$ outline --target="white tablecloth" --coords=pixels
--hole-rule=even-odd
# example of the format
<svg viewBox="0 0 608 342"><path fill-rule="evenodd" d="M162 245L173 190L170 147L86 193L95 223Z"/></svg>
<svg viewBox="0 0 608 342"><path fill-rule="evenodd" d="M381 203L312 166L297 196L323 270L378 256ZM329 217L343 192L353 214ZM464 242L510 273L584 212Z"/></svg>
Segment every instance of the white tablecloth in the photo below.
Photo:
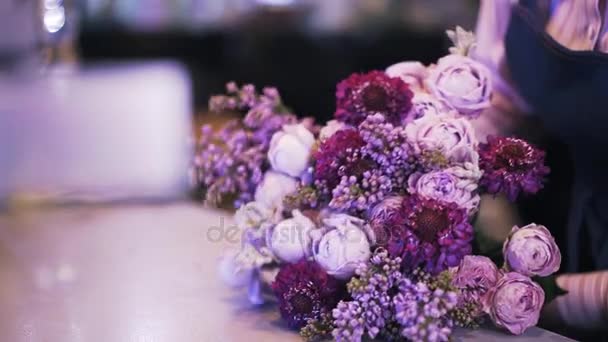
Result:
<svg viewBox="0 0 608 342"><path fill-rule="evenodd" d="M224 249L238 245L238 236L230 227L230 214L205 210L194 204L161 204L157 205L97 206L54 208L19 209L0 212L0 341L98 342L223 341L300 341L298 334L285 329L272 305L256 308L248 305L243 293L232 291L223 286L216 273L216 260ZM456 340L471 341L529 341L533 339L564 341L568 339L535 327L521 337L513 337L494 330L459 331Z"/></svg>

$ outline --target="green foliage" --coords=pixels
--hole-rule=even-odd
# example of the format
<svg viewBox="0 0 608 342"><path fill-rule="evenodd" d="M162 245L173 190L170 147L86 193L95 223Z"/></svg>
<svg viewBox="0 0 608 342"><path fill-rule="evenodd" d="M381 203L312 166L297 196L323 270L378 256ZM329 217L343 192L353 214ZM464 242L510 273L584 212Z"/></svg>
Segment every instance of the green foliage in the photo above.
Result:
<svg viewBox="0 0 608 342"><path fill-rule="evenodd" d="M322 316L318 319L312 319L308 321L307 325L303 327L300 331L300 336L306 341L312 342L319 341L331 338L331 333L334 328L332 318L330 313L320 315Z"/></svg>

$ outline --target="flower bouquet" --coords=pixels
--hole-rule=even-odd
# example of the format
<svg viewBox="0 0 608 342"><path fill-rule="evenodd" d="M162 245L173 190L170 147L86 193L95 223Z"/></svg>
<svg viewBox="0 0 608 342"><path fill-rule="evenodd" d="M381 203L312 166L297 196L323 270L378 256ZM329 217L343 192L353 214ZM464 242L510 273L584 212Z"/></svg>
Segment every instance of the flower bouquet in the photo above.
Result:
<svg viewBox="0 0 608 342"><path fill-rule="evenodd" d="M237 210L233 221L243 233L241 248L227 253L218 266L228 285L247 287L250 301L260 305L271 293L287 326L298 330L307 341L331 337L339 341L359 341L363 338L390 340L448 341L454 326L475 328L486 319L516 335L536 324L546 295L535 279L557 272L562 258L550 232L540 224L514 228L503 247L500 266L486 256L473 254L475 236L472 223L479 208L481 194L503 194L513 201L521 195L538 193L549 170L544 164L544 153L522 139L490 136L485 143L478 142L471 123L489 107L492 94L490 71L468 56L475 46L471 34L459 29L447 32L455 44L450 53L429 67L417 62L403 62L380 71L352 75L337 85L335 118L320 127L311 119L299 119L283 104L276 88L266 88L259 94L252 85L227 84L227 94L210 98L210 110L244 112L244 119L230 122L218 132L204 126L193 166L193 177L207 204L218 206L233 205Z"/></svg>

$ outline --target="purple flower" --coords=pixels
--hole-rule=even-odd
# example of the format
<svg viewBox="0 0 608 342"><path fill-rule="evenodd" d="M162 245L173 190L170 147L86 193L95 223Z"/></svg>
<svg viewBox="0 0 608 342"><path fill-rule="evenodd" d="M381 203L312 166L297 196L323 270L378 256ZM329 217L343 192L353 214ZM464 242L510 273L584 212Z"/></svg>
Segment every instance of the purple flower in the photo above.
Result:
<svg viewBox="0 0 608 342"><path fill-rule="evenodd" d="M489 193L495 194L500 193L504 193L511 201L515 201L520 193L533 194L539 191L543 186L544 177L551 171L544 163L545 159L545 153L523 140L509 137L497 137L489 136L486 144L480 145L479 154L479 164L484 173L479 185L485 187Z"/></svg>
<svg viewBox="0 0 608 342"><path fill-rule="evenodd" d="M353 300L349 302L343 302L339 304L337 309L333 310L335 328L332 335L339 341L359 341L363 334L367 334L372 339L382 332L394 315L393 303L391 297L391 292L398 290L398 284L403 277L400 270L401 258L390 258L386 250L380 248L375 251L368 263L361 263L356 270L357 277L352 279L347 286Z"/></svg>
<svg viewBox="0 0 608 342"><path fill-rule="evenodd" d="M480 301L481 297L486 294L488 290L495 286L500 277L500 273L496 265L488 257L475 255L467 255L462 260L460 264L453 274L452 284L462 291L463 294L470 294L476 301Z"/></svg>
<svg viewBox="0 0 608 342"><path fill-rule="evenodd" d="M457 293L450 291L446 291L439 288L431 290L423 283L413 283L408 279L403 279L399 285L399 292L393 299L395 310L395 319L402 326L401 335L411 341L448 341L452 331L453 322L448 317L448 313L455 307L458 301Z"/></svg>
<svg viewBox="0 0 608 342"><path fill-rule="evenodd" d="M370 168L358 176L353 175L349 176L343 176L339 184L332 190L331 194L332 198L328 205L332 209L344 212L358 213L366 211L369 207L374 205L379 201L383 199L385 195L391 192L393 188L393 180L379 168Z"/></svg>
<svg viewBox="0 0 608 342"><path fill-rule="evenodd" d="M411 107L411 99L413 95L406 83L399 78L395 77L390 77L383 72L379 71L373 71L366 74L353 74L338 84L336 93L337 103L337 108L334 116L338 120L351 125L357 125L363 121L368 115L379 113L386 117L388 121L394 124L400 124L407 116Z"/></svg>
<svg viewBox="0 0 608 342"><path fill-rule="evenodd" d="M353 129L344 129L336 132L319 146L313 157L316 161L315 165L314 176L317 181L324 182L329 189L334 188L340 181L343 175L348 172L359 173L359 170L363 171L368 169L368 162L358 158L359 150L365 143L357 131Z"/></svg>
<svg viewBox="0 0 608 342"><path fill-rule="evenodd" d="M431 152L438 151L448 160L453 163L476 163L478 158L476 150L478 144L474 130L469 121L463 118L456 118L449 115L427 115L414 121L406 126L405 131L416 153Z"/></svg>
<svg viewBox="0 0 608 342"><path fill-rule="evenodd" d="M389 122L386 118L379 114L375 114L367 117L358 127L359 133L362 138L366 143L361 149L362 154L377 164L380 171L392 179L395 187L402 188L406 186L407 178L414 168L415 164L414 155L407 138L407 134L403 126L395 125Z"/></svg>
<svg viewBox="0 0 608 342"><path fill-rule="evenodd" d="M432 288L422 282L414 282L406 277L401 268L402 260L399 256L392 258L384 248L378 248L367 263L362 263L356 272L357 276L348 283L347 287L352 297L352 301L340 303L337 308L333 310L334 326L333 336L340 341L360 341L364 334L373 339L377 337L389 340L399 340L404 337L413 341L447 341L453 324L450 314L458 302L458 297L456 292L444 289L439 286Z"/></svg>
<svg viewBox="0 0 608 342"><path fill-rule="evenodd" d="M485 66L467 57L458 55L449 55L440 59L437 64L431 71L426 83L427 88L439 99L445 102L447 106L468 117L477 117L482 111L490 106L490 100L492 91L490 73Z"/></svg>
<svg viewBox="0 0 608 342"><path fill-rule="evenodd" d="M358 130L352 129L340 130L321 143L314 156L316 160L315 169L315 187L328 198L328 206L335 210L360 215L390 194L405 189L408 177L415 166L414 156L408 143L405 130L400 126L395 126L380 114L370 115L358 126Z"/></svg>
<svg viewBox="0 0 608 342"><path fill-rule="evenodd" d="M315 262L303 260L297 263L284 265L280 270L271 286L274 293L278 300L281 316L286 320L289 327L295 329L303 327L309 319L319 319L323 313L328 313L336 304L340 299L338 282L334 278L330 276L318 265Z"/></svg>
<svg viewBox="0 0 608 342"><path fill-rule="evenodd" d="M231 204L237 208L253 199L255 190L268 166L267 155L271 137L286 124L292 124L297 122L296 116L285 111L277 91L273 88L265 88L262 94L258 94L252 85L246 85L239 89L234 83L228 83L227 88L227 95L212 96L209 106L211 111L238 111L245 112L245 118L240 122L235 120L229 122L216 132L209 125L203 126L193 163L194 182L204 196L205 202L217 206L229 204L224 202L228 199L235 199Z"/></svg>
<svg viewBox="0 0 608 342"><path fill-rule="evenodd" d="M359 342L364 334L365 332L363 314L363 310L358 302L354 301L348 302L340 302L332 313L334 319L333 323L336 328L331 332L337 342Z"/></svg>
<svg viewBox="0 0 608 342"><path fill-rule="evenodd" d="M393 229L398 229L400 224L403 222L402 212L401 208L405 197L399 196L392 196L386 198L375 206L373 207L368 216L370 225L374 233L376 239L376 243L380 246L386 246L391 236Z"/></svg>
<svg viewBox="0 0 608 342"><path fill-rule="evenodd" d="M415 195L406 199L403 204L403 217L402 228L394 230L388 244L388 248L391 255L401 256L404 261L404 265L409 268L414 268L420 265L424 267L426 271L436 274L448 268L457 266L465 255L471 254L472 249L473 229L468 220L468 215L464 209L460 209L456 205L423 198Z"/></svg>
<svg viewBox="0 0 608 342"><path fill-rule="evenodd" d="M409 193L416 194L422 197L448 203L453 203L471 213L476 212L479 206L480 198L477 192L477 179L465 177L468 173L462 167L456 166L444 170L434 171L427 173L416 173L410 176L408 182L409 186L408 189Z"/></svg>
<svg viewBox="0 0 608 342"><path fill-rule="evenodd" d="M492 321L498 326L506 329L516 335L520 335L528 328L534 326L538 323L540 312L544 302L545 294L541 287L526 276L515 272L505 273L494 288L490 289L486 296L484 306L484 311L489 314Z"/></svg>
<svg viewBox="0 0 608 342"><path fill-rule="evenodd" d="M510 270L529 276L548 276L559 270L561 259L561 253L553 237L547 228L541 225L530 224L523 227L514 226L510 235L503 245L503 251L506 267Z"/></svg>

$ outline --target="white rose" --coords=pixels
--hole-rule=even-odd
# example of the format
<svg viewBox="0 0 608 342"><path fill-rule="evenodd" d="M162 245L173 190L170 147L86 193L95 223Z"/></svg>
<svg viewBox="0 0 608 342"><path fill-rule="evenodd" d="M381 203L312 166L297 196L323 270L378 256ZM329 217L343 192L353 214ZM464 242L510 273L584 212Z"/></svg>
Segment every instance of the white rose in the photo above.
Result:
<svg viewBox="0 0 608 342"><path fill-rule="evenodd" d="M263 274L261 270L262 266L271 263L274 259L270 252L264 249L261 252L250 244L244 243L240 250L229 250L221 259L219 263L219 270L220 276L227 285L234 288L242 288L247 287L248 297L249 301L256 306L265 303L262 293L261 283Z"/></svg>
<svg viewBox="0 0 608 342"><path fill-rule="evenodd" d="M370 248L371 246L370 240L371 230L362 220L343 214L336 214L331 216L323 221L328 231L324 234L320 238L313 251L315 260L319 265L325 269L327 273L339 279L348 279L353 276L356 269L359 264L368 260L371 254Z"/></svg>
<svg viewBox="0 0 608 342"><path fill-rule="evenodd" d="M323 141L327 139L337 132L349 126L340 121L336 120L331 120L326 123L326 125L320 130L319 134L319 138L322 142Z"/></svg>
<svg viewBox="0 0 608 342"><path fill-rule="evenodd" d="M265 172L264 178L257 188L255 194L255 201L260 203L273 210L281 211L283 207L283 200L285 196L295 191L297 187L297 180L284 174L272 171Z"/></svg>
<svg viewBox="0 0 608 342"><path fill-rule="evenodd" d="M260 267L273 261L272 255L261 253L249 244L244 244L239 250L228 250L222 257L219 263L219 272L222 279L228 286L235 287L244 287L250 285L250 283L256 275L256 272Z"/></svg>
<svg viewBox="0 0 608 342"><path fill-rule="evenodd" d="M305 216L297 209L292 212L293 217L285 220L279 223L274 227L269 235L267 244L274 254L276 256L284 262L293 263L297 262L303 258L311 256L312 240L310 233L316 228L314 223L310 219Z"/></svg>
<svg viewBox="0 0 608 342"><path fill-rule="evenodd" d="M279 216L279 214L276 209L271 209L264 204L260 202L253 201L241 206L235 213L234 218L236 224L238 228L244 230L260 228L264 223L276 223Z"/></svg>
<svg viewBox="0 0 608 342"><path fill-rule="evenodd" d="M427 68L423 64L419 62L413 61L405 61L389 66L385 71L386 74L391 77L399 77L413 89L415 90L420 89L424 89L424 81L428 74Z"/></svg>
<svg viewBox="0 0 608 342"><path fill-rule="evenodd" d="M284 173L293 177L298 177L307 169L309 162L311 149L315 142L314 136L303 124L295 124L291 125L284 125L281 131L276 132L272 137L268 154L268 158L273 169L280 172Z"/></svg>

